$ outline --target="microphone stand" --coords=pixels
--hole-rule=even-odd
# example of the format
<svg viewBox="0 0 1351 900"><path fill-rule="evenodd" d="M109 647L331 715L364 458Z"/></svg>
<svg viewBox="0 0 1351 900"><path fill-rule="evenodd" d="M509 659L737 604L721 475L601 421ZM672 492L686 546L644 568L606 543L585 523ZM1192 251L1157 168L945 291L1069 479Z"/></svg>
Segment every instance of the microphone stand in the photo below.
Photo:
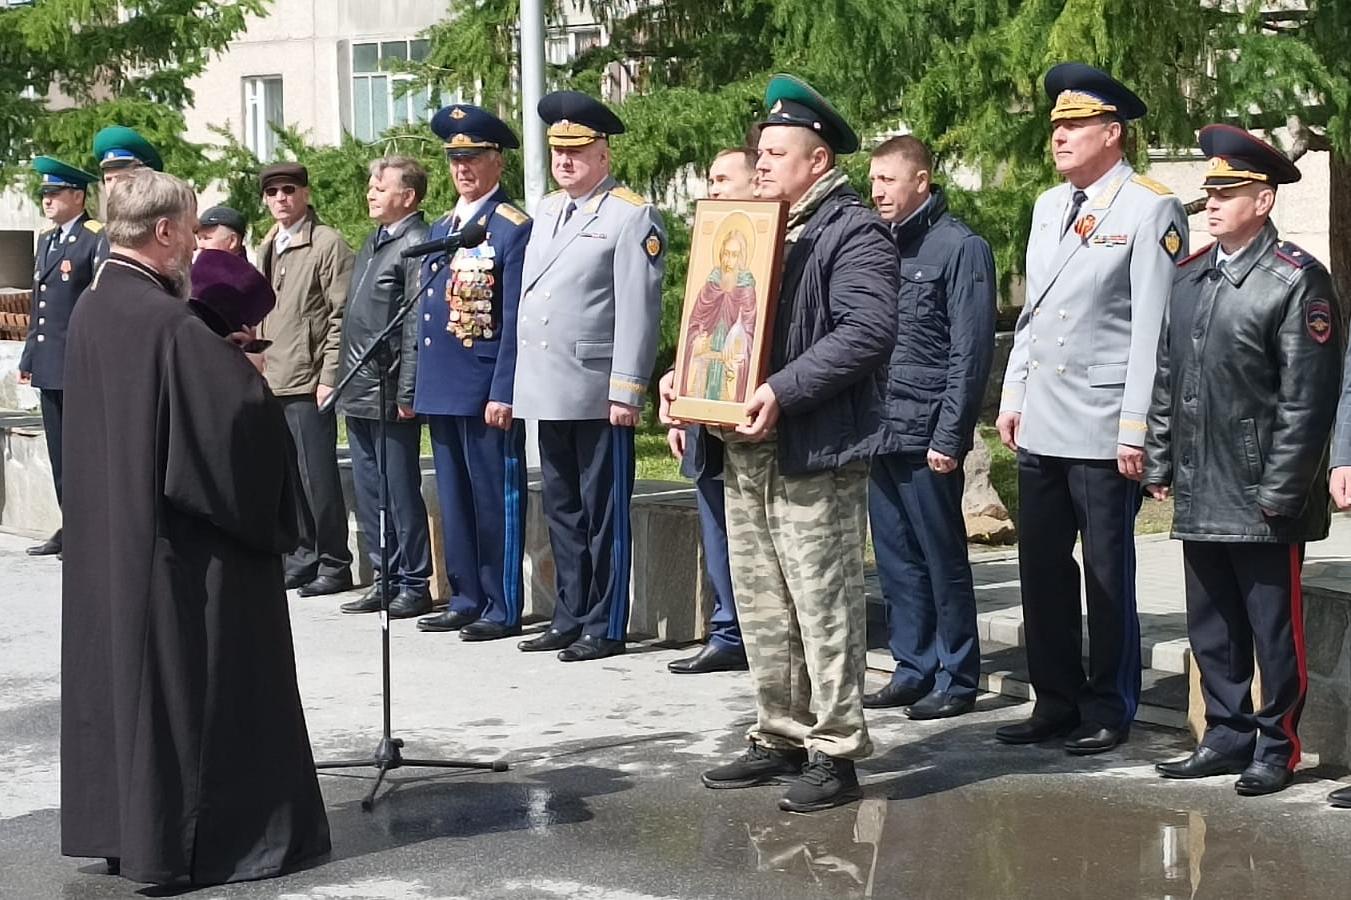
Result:
<svg viewBox="0 0 1351 900"><path fill-rule="evenodd" d="M406 758L402 756L403 739L391 735L391 700L389 616L390 584L387 514L389 503L389 489L386 462L386 437L387 381L394 362L394 354L388 340L420 298L420 290L407 299L386 327L374 339L320 407L320 413L331 413L336 402L357 372L365 365L374 364L379 376L379 395L380 415L377 426L378 446L377 464L380 478L379 537L381 607L379 617L381 630L383 731L379 742L372 756L316 763L316 770L372 767L376 769L375 782L361 804L363 811L371 811L376 795L388 772L406 766L446 769L469 769L501 772L509 770L503 761L438 760L423 758Z"/></svg>

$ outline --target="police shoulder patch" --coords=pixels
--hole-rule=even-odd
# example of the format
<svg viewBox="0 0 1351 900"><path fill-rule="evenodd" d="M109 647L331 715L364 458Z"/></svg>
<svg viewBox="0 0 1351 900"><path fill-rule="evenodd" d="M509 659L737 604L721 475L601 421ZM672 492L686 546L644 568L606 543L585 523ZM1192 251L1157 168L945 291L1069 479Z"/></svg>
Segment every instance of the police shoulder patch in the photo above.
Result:
<svg viewBox="0 0 1351 900"><path fill-rule="evenodd" d="M103 224L97 220L91 219L86 219L83 224L83 227L92 233L97 234L103 230Z"/></svg>
<svg viewBox="0 0 1351 900"><path fill-rule="evenodd" d="M647 205L647 200L637 193L626 187L621 186L617 186L609 192L614 197L635 206L642 206Z"/></svg>
<svg viewBox="0 0 1351 900"><path fill-rule="evenodd" d="M1316 299L1307 302L1305 310L1306 329L1311 338L1320 344L1325 344L1333 335L1333 323L1331 305L1326 300Z"/></svg>
<svg viewBox="0 0 1351 900"><path fill-rule="evenodd" d="M1137 173L1131 176L1131 180L1136 183L1161 196L1172 196L1174 192L1165 185L1146 176Z"/></svg>
<svg viewBox="0 0 1351 900"><path fill-rule="evenodd" d="M1176 223L1170 222L1160 239L1160 245L1172 260L1177 261L1184 248L1182 234Z"/></svg>
<svg viewBox="0 0 1351 900"><path fill-rule="evenodd" d="M497 213L511 223L518 226L523 225L530 219L525 213L509 203L499 203L496 209Z"/></svg>
<svg viewBox="0 0 1351 900"><path fill-rule="evenodd" d="M1276 244L1275 255L1280 259L1299 269L1307 268L1317 263L1317 259L1307 251L1288 241L1281 241Z"/></svg>
<svg viewBox="0 0 1351 900"><path fill-rule="evenodd" d="M643 249L650 259L654 261L660 257L664 249L664 243L660 232L655 225L652 225L643 241Z"/></svg>

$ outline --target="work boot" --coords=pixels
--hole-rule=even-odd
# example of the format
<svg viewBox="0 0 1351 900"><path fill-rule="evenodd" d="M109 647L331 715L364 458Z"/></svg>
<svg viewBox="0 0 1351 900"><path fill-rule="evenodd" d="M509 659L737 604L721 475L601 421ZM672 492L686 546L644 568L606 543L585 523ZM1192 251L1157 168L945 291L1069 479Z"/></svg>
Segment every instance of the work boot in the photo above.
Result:
<svg viewBox="0 0 1351 900"><path fill-rule="evenodd" d="M772 749L752 741L745 752L733 762L706 771L701 777L703 784L709 789L734 789L774 783L782 783L785 779L799 775L806 760L806 751L800 748Z"/></svg>
<svg viewBox="0 0 1351 900"><path fill-rule="evenodd" d="M808 812L822 810L859 800L862 795L853 760L829 756L819 752L813 752L799 779L791 786L779 803L780 810L796 812Z"/></svg>

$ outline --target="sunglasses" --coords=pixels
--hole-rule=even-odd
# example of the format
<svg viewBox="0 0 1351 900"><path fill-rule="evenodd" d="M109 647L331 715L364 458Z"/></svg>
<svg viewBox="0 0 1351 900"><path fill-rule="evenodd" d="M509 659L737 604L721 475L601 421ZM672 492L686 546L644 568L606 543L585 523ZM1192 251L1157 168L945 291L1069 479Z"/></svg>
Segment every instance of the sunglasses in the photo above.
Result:
<svg viewBox="0 0 1351 900"><path fill-rule="evenodd" d="M296 185L290 184L284 184L286 185L268 187L264 191L265 196L270 197L275 197L279 192L287 196L292 196L298 189Z"/></svg>

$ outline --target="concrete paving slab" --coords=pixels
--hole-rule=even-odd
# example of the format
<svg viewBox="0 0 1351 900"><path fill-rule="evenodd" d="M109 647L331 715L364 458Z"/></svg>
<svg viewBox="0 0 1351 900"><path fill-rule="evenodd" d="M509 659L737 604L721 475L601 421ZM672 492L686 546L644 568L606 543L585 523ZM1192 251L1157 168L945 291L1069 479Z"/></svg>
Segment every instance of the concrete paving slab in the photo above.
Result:
<svg viewBox="0 0 1351 900"><path fill-rule="evenodd" d="M891 710L869 717L878 754L861 766L866 795L862 803L810 816L783 814L774 805L781 788L711 792L697 782L700 770L735 753L754 710L747 675L672 676L664 665L682 652L648 646L597 664L562 665L548 655L524 655L509 642L466 644L450 635L419 635L410 621L393 623L395 728L410 755L506 759L512 770L498 774L443 774L409 768L398 772L372 813L359 808L368 783L362 771L320 777L333 827L334 853L324 864L271 881L199 889L192 898L283 898L287 900L447 900L453 898L582 898L586 900L664 900L668 898L1039 897L1344 897L1351 878L1351 812L1330 811L1323 802L1333 773L1315 769L1277 798L1238 799L1227 779L1175 784L1154 777L1152 763L1185 752L1190 741L1183 733L1138 726L1129 744L1101 757L1074 760L1055 747L1010 748L993 741L993 728L1027 714L1026 704L986 695L968 717L918 724ZM0 755L0 898L126 898L158 895L102 872L102 863L58 856L60 563L23 556L26 537L0 536ZM300 687L317 756L344 756L373 750L380 721L378 624L374 616L342 616L338 597L292 602Z"/></svg>

